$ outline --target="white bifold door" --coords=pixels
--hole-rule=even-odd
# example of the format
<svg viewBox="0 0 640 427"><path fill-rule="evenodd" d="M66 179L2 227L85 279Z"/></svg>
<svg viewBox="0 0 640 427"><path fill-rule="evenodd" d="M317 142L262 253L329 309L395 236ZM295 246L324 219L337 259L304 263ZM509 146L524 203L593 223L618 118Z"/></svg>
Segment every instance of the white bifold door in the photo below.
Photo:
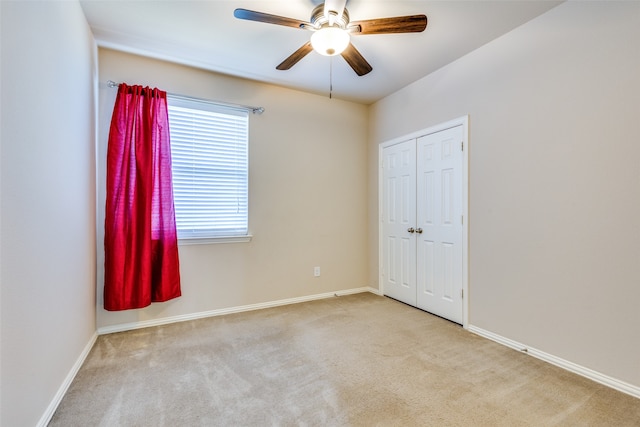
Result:
<svg viewBox="0 0 640 427"><path fill-rule="evenodd" d="M450 128L383 148L382 180L382 260L381 273L385 295L458 323L463 322L463 185L462 178L463 156L463 126Z"/></svg>

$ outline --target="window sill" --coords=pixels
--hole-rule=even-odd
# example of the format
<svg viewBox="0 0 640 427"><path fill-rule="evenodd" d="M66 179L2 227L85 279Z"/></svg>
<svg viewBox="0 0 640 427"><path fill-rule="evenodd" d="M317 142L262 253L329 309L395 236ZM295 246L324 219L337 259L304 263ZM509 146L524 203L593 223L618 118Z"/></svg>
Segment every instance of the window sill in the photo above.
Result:
<svg viewBox="0 0 640 427"><path fill-rule="evenodd" d="M210 244L233 243L242 243L251 242L253 235L245 235L243 236L232 236L210 237L206 237L200 238L196 237L184 238L178 238L178 245L199 245Z"/></svg>

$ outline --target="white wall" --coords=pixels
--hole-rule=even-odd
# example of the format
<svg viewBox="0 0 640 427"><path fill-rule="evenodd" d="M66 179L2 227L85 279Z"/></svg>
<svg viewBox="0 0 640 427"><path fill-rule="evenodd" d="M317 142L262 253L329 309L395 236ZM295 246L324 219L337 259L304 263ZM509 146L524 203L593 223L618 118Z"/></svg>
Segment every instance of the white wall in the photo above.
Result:
<svg viewBox="0 0 640 427"><path fill-rule="evenodd" d="M1 7L1 210L0 276L1 284L1 392L0 425L7 426L35 426L47 411L64 381L95 334L95 133L94 82L97 76L95 43L77 2L2 2Z"/></svg>
<svg viewBox="0 0 640 427"><path fill-rule="evenodd" d="M367 261L367 107L357 104L281 88L106 49L99 49L100 96L99 119L99 168L98 305L97 328L111 327L221 309L363 287L368 284ZM241 104L263 106L265 114L250 116L249 225L254 239L249 243L179 246L183 296L177 299L138 310L109 312L102 309L103 273L104 176L108 130L117 90L106 87L106 80L153 86L174 93ZM313 266L321 266L321 277L313 278Z"/></svg>
<svg viewBox="0 0 640 427"><path fill-rule="evenodd" d="M377 234L377 152L379 143L463 115L470 114L470 324L628 383L640 386L640 198L640 2L568 2L379 102L371 108L369 157L370 235ZM370 277L377 278L377 248L374 241L370 248Z"/></svg>

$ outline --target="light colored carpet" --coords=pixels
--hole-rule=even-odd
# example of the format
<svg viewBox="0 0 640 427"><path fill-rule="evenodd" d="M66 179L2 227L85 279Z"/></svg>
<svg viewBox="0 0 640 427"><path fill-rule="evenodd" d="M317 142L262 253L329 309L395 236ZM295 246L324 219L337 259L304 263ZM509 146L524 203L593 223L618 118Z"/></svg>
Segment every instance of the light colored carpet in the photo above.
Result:
<svg viewBox="0 0 640 427"><path fill-rule="evenodd" d="M366 293L100 336L49 425L54 426L555 426L638 426L640 422L640 400L474 335L454 324L390 299Z"/></svg>

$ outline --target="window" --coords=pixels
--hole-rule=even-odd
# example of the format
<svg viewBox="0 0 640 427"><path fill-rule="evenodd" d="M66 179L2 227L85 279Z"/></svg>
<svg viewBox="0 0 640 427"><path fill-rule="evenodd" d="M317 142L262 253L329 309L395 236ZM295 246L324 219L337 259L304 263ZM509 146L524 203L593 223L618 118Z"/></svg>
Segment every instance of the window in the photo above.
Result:
<svg viewBox="0 0 640 427"><path fill-rule="evenodd" d="M193 239L247 237L248 231L248 111L218 105L210 102L168 95L168 104L172 162L173 187L177 229L179 239Z"/></svg>

